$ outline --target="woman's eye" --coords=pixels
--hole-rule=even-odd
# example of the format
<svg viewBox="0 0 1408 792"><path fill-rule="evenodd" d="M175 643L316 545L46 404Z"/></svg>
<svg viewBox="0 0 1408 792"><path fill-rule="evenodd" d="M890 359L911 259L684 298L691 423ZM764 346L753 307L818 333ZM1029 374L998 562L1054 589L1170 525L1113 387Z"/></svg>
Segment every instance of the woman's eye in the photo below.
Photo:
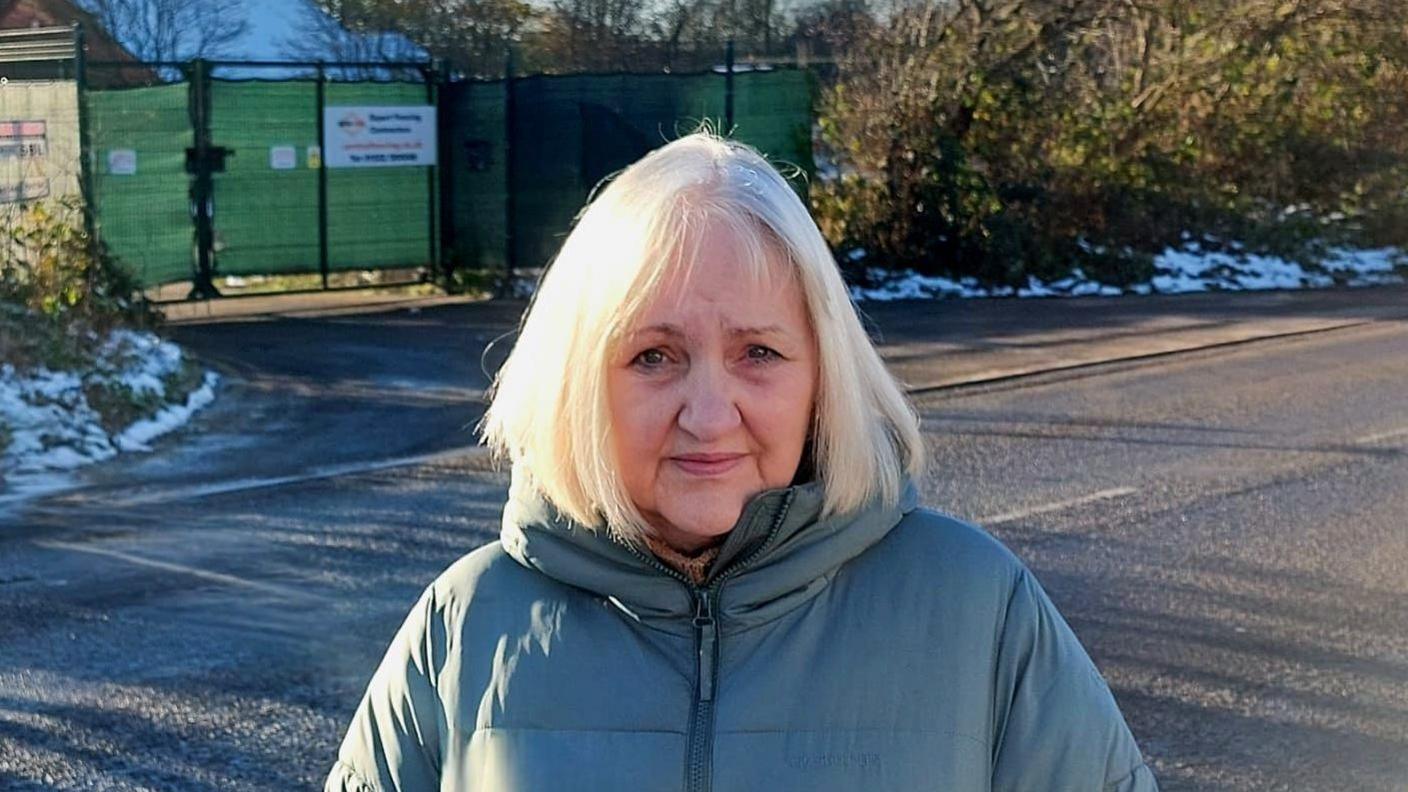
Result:
<svg viewBox="0 0 1408 792"><path fill-rule="evenodd" d="M640 352L632 361L632 365L642 366L647 368L662 365L668 361L663 351L657 348L652 348Z"/></svg>
<svg viewBox="0 0 1408 792"><path fill-rule="evenodd" d="M761 361L776 359L782 357L776 351L764 346L758 345L753 345L748 348L747 355L750 360Z"/></svg>

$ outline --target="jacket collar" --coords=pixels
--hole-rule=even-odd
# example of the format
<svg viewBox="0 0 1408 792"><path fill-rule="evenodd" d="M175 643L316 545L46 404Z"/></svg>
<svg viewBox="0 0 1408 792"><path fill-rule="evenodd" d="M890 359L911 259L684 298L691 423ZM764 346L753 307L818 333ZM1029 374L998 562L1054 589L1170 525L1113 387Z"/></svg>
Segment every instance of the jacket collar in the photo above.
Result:
<svg viewBox="0 0 1408 792"><path fill-rule="evenodd" d="M898 504L873 503L849 513L821 518L823 491L818 481L761 491L746 503L738 520L724 542L703 587L717 592L718 611L724 631L741 629L771 620L791 610L821 591L841 566L883 538L919 502L914 483L906 478ZM680 634L691 633L695 587L671 571L645 549L635 550L605 534L571 521L515 480L505 507L500 540L507 553L523 565L562 582L595 593L646 625Z"/></svg>

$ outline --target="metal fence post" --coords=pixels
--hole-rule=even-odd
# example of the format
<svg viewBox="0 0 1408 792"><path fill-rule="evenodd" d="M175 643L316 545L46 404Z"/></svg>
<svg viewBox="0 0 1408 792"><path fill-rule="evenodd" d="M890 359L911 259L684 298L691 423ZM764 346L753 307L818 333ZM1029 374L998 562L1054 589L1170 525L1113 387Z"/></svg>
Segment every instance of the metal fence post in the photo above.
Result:
<svg viewBox="0 0 1408 792"><path fill-rule="evenodd" d="M434 282L441 270L438 252L438 178L441 165L438 153L438 133L439 117L435 83L436 68L433 59L422 70L422 77L426 87L426 100L428 105L437 110L437 156L435 165L427 167L427 205L429 272L431 282Z"/></svg>
<svg viewBox="0 0 1408 792"><path fill-rule="evenodd" d="M454 162L453 132L454 128L453 119L447 109L453 112L455 95L450 83L449 69L445 60L441 59L437 73L435 106L437 117L437 164L439 187L439 211L440 225L439 248L439 262L446 292L451 291L452 285L451 280L457 263L455 218L454 214L455 202L454 184L456 173ZM447 103L446 98L447 92L451 100Z"/></svg>
<svg viewBox="0 0 1408 792"><path fill-rule="evenodd" d="M203 59L196 59L193 63L190 110L194 128L193 167L195 178L192 190L192 206L196 229L197 269L189 299L205 299L221 296L213 283L213 182L211 170L211 155L209 63Z"/></svg>
<svg viewBox="0 0 1408 792"><path fill-rule="evenodd" d="M325 133L326 75L323 63L319 61L316 72L316 121L319 152L318 169L318 229L319 251L319 271L321 275L322 288L327 289L329 284L328 199L327 156Z"/></svg>
<svg viewBox="0 0 1408 792"><path fill-rule="evenodd" d="M734 42L731 37L726 43L725 64L726 69L725 76L725 136L733 135L734 117Z"/></svg>
<svg viewBox="0 0 1408 792"><path fill-rule="evenodd" d="M516 148L517 114L513 50L509 46L506 50L505 79L505 179L506 189L505 212L505 276L499 289L500 297L512 296L512 280L517 267L516 242L516 198L517 178L515 160Z"/></svg>
<svg viewBox="0 0 1408 792"><path fill-rule="evenodd" d="M90 118L87 106L87 76L86 37L81 23L74 23L74 71L80 148L79 159L79 184L83 207L84 230L91 241L97 242L96 201L93 177L93 171L96 166L96 159L91 147L89 123Z"/></svg>

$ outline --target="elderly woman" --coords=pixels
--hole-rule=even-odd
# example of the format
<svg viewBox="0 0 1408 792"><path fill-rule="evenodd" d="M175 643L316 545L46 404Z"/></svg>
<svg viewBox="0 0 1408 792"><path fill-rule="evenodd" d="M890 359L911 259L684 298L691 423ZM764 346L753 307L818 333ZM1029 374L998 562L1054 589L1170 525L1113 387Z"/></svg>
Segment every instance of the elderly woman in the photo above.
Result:
<svg viewBox="0 0 1408 792"><path fill-rule="evenodd" d="M917 416L869 341L819 229L785 180L756 150L702 131L667 144L620 173L582 212L540 285L511 354L498 376L482 429L489 444L513 463L500 540L463 556L427 588L396 635L357 709L327 783L328 790L807 790L1155 790L1153 780L1107 686L1037 581L1016 557L981 529L920 506L916 486L925 458Z"/></svg>

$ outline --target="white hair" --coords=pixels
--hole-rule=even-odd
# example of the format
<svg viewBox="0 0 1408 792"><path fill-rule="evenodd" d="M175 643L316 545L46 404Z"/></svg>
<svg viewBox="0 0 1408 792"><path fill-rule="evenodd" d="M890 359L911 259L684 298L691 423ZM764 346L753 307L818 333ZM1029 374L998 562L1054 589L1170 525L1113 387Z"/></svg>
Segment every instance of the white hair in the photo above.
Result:
<svg viewBox="0 0 1408 792"><path fill-rule="evenodd" d="M818 377L810 440L812 465L824 491L823 515L849 512L877 498L889 503L898 501L905 476L921 476L926 459L917 414L866 334L827 243L797 193L763 155L746 144L723 138L704 128L660 147L618 173L576 216L573 227L545 273L522 320L516 344L495 379L480 430L496 457L512 462L514 488L526 488L581 525L607 529L624 542L639 542L651 529L624 489L611 440L606 373L614 346L671 275L694 266L699 235L688 232L706 221L726 224L738 241L741 262L757 282L776 276L779 260L801 288L817 345Z"/></svg>

